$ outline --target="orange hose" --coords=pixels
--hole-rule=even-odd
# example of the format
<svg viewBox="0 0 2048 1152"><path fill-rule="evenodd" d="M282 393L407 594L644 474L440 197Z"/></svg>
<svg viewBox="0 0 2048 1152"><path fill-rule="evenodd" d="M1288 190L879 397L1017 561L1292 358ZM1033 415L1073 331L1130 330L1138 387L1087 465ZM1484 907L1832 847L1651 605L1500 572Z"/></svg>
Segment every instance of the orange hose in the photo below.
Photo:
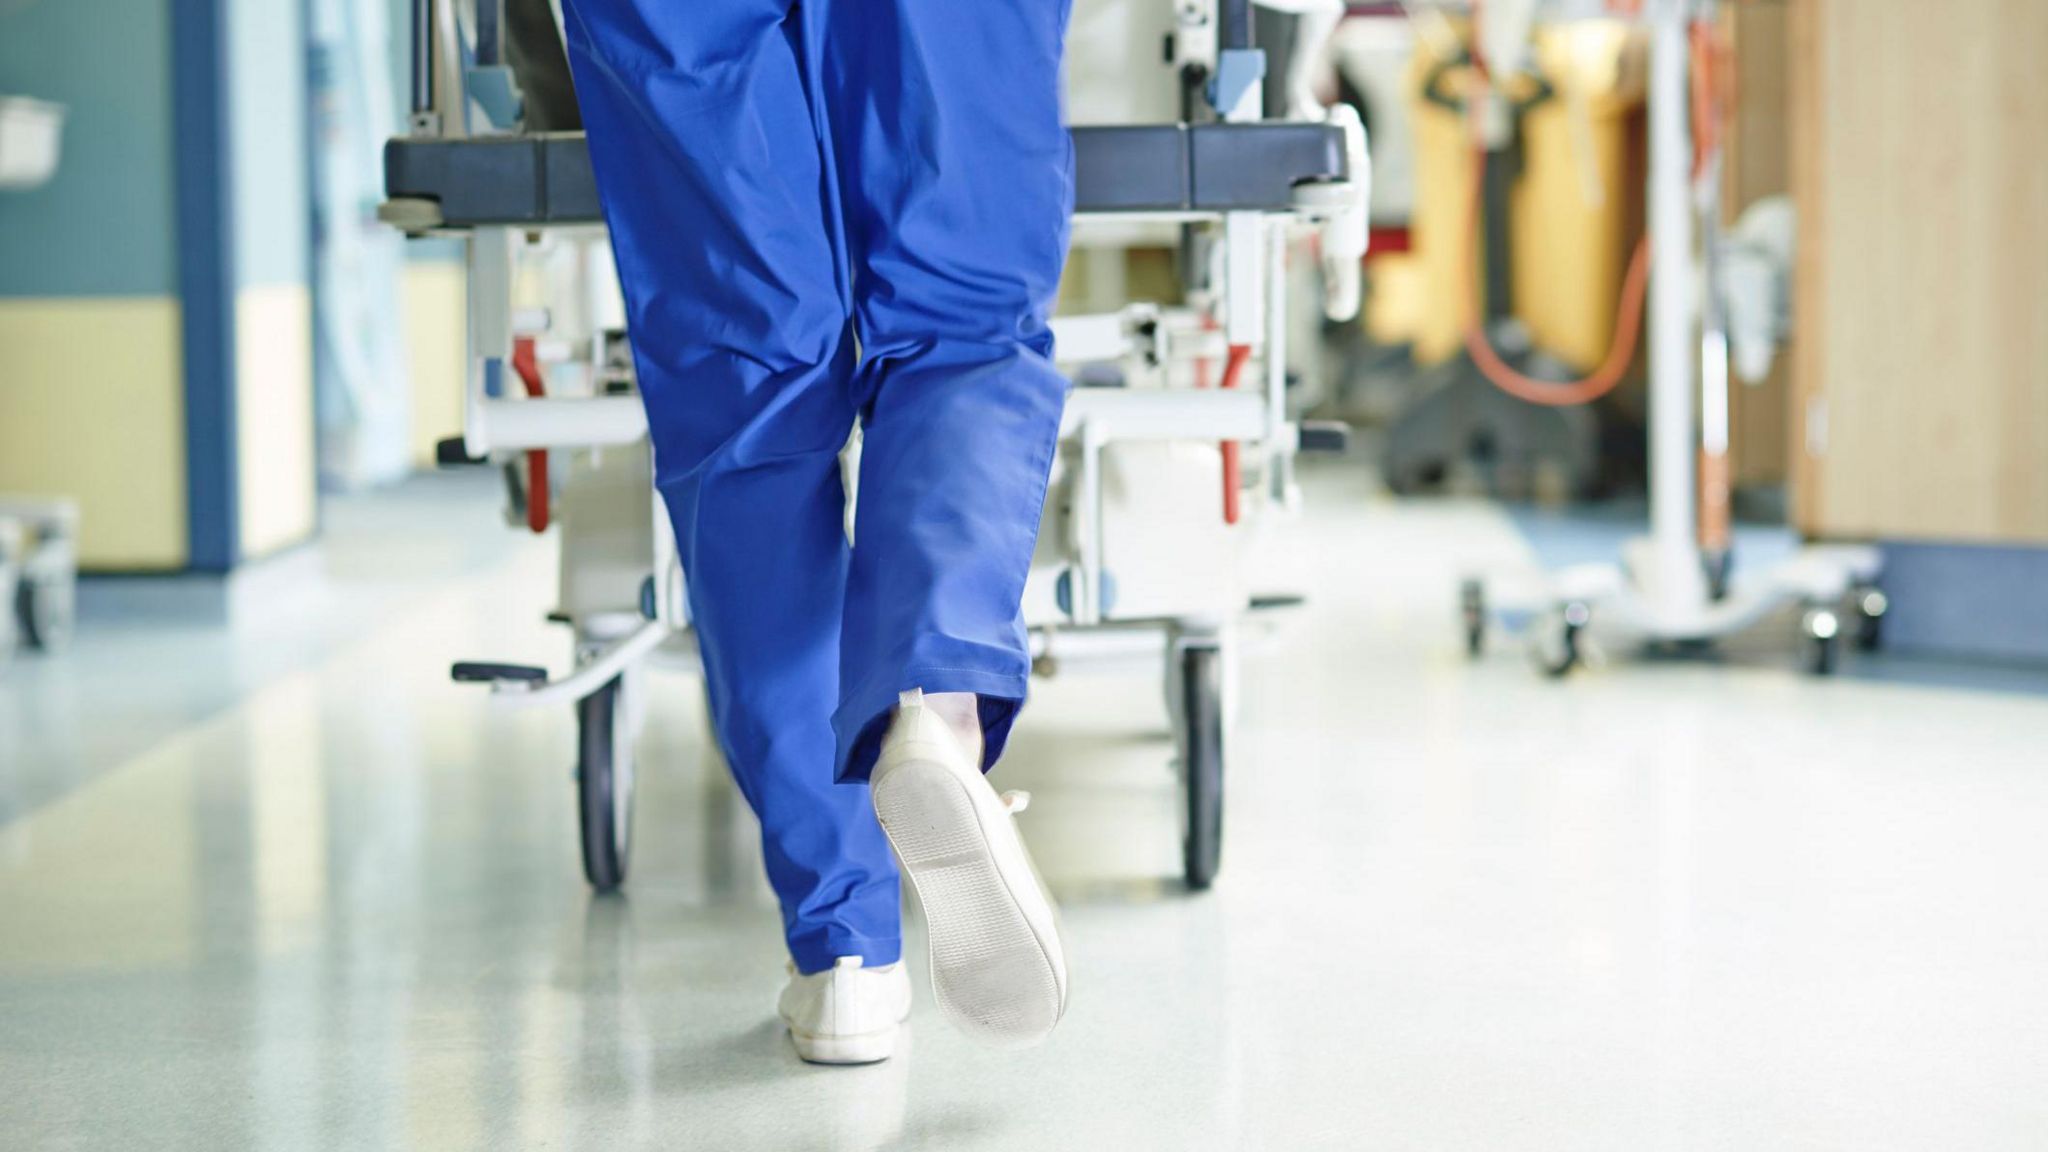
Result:
<svg viewBox="0 0 2048 1152"><path fill-rule="evenodd" d="M1612 391L1621 381L1633 359L1640 329L1651 261L1651 249L1647 234L1636 245L1625 278L1612 341L1603 362L1590 374L1576 381L1558 382L1539 380L1516 371L1502 359L1487 338L1479 312L1478 255L1486 157L1484 146L1474 146L1472 159L1471 222L1472 254L1467 263L1467 298L1471 307L1464 333L1465 348L1483 375L1504 392L1532 404L1559 407L1587 404Z"/></svg>
<svg viewBox="0 0 2048 1152"><path fill-rule="evenodd" d="M1697 181L1705 175L1708 164L1720 147L1722 127L1727 117L1733 88L1731 56L1716 27L1710 21L1694 21L1688 28L1690 99L1691 123L1695 145L1693 177Z"/></svg>
<svg viewBox="0 0 2048 1152"><path fill-rule="evenodd" d="M1716 26L1705 19L1693 22L1688 29L1691 126L1696 147L1692 176L1696 183L1710 178L1713 161L1722 147L1724 127L1731 110L1733 90L1732 54ZM1699 452L1696 472L1698 492L1697 524L1699 545L1707 553L1726 553L1732 546L1732 469L1728 451L1710 452L1703 444ZM1729 383L1724 375L1718 386L1726 389ZM1703 381L1704 386L1715 386L1713 382Z"/></svg>
<svg viewBox="0 0 2048 1152"><path fill-rule="evenodd" d="M1479 303L1478 265L1481 231L1486 151L1479 137L1476 113L1471 118L1474 138L1470 222L1471 253L1466 263L1466 297L1470 308L1464 333L1465 348L1484 377L1507 394L1540 406L1563 407L1589 403L1612 391L1619 384L1634 357L1648 281L1650 249L1647 233L1637 244L1626 274L1612 342L1605 358L1592 374L1572 382L1541 381L1516 371L1501 358L1485 335ZM1473 0L1471 13L1473 65L1480 82L1477 95L1467 96L1467 107L1477 109L1491 78L1481 47L1482 0Z"/></svg>

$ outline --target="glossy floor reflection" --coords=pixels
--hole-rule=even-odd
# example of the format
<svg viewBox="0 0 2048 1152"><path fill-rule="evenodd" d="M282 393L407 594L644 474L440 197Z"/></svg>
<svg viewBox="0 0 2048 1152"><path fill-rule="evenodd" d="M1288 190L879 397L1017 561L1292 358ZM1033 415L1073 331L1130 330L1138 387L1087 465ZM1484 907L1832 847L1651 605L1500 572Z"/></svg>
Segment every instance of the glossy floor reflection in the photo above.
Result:
<svg viewBox="0 0 2048 1152"><path fill-rule="evenodd" d="M1222 883L1203 898L1179 892L1171 751L1156 681L1141 669L1048 681L1021 726L1001 783L1035 791L1027 832L1064 906L1076 987L1069 1020L1042 1050L991 1054L959 1040L921 1003L903 1057L868 1070L812 1069L797 1063L772 1021L780 942L744 807L707 753L692 683L667 677L648 746L630 896L593 901L577 876L567 715L500 715L441 677L455 656L559 659L560 638L541 626L552 559L543 547L512 549L490 573L428 598L0 827L0 1148L1347 1149L2042 1148L2048 1140L2048 698L1846 679L1821 683L1756 663L1619 665L1563 685L1540 681L1515 654L1466 663L1449 612L1458 571L1522 555L1507 521L1482 507L1373 503L1362 483L1326 473L1299 528L1312 606L1254 635L1244 664Z"/></svg>

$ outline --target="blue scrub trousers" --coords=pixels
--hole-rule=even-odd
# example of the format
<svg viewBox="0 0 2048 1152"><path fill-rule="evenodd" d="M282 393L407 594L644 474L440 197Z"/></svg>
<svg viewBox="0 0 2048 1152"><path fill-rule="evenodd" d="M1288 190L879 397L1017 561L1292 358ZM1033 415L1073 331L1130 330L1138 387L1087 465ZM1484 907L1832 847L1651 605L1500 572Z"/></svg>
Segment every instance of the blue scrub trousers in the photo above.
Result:
<svg viewBox="0 0 2048 1152"><path fill-rule="evenodd" d="M1067 387L1052 365L1049 316L1065 254L1073 188L1071 144L1061 122L1059 72L1068 0L566 0L567 45L618 265L661 489L679 543L717 731L740 788L761 821L768 875L781 903L790 953L805 973L857 954L871 966L895 962L901 949L899 877L863 785L899 691L978 692L991 765L1027 693L1028 652L1020 605ZM846 539L839 455L857 418L864 429L853 544Z"/></svg>

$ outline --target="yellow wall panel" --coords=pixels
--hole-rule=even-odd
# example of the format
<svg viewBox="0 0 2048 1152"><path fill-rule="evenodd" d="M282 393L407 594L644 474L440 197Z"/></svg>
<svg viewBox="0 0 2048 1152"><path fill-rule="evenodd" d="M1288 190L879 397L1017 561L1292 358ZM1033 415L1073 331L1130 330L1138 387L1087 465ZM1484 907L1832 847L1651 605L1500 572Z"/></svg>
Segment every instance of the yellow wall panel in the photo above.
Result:
<svg viewBox="0 0 2048 1152"><path fill-rule="evenodd" d="M419 467L433 468L436 440L460 434L466 369L466 272L462 263L438 262L409 262L404 269L402 312L413 399L414 458Z"/></svg>
<svg viewBox="0 0 2048 1152"><path fill-rule="evenodd" d="M186 484L180 308L175 298L0 298L0 492L71 497L81 504L80 561L95 570L174 570L187 560Z"/></svg>
<svg viewBox="0 0 2048 1152"><path fill-rule="evenodd" d="M249 286L238 292L236 304L237 441L240 537L244 558L257 559L307 539L314 530L317 504L313 388L313 361L310 295L302 282Z"/></svg>

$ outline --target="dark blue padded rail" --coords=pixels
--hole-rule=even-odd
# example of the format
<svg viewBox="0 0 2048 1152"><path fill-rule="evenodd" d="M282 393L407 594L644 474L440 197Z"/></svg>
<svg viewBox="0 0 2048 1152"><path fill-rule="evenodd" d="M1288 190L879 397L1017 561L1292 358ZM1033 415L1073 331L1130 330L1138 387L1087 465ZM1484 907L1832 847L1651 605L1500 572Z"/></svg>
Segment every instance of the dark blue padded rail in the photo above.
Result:
<svg viewBox="0 0 2048 1152"><path fill-rule="evenodd" d="M1290 209L1296 185L1345 180L1347 170L1342 133L1331 125L1290 123L1216 124L1194 125L1092 126L1072 129L1076 153L1076 210L1085 213L1262 210ZM484 225L556 225L598 222L599 204L585 141L581 132L459 139L395 138L385 146L386 195L392 199L438 203L438 229Z"/></svg>

